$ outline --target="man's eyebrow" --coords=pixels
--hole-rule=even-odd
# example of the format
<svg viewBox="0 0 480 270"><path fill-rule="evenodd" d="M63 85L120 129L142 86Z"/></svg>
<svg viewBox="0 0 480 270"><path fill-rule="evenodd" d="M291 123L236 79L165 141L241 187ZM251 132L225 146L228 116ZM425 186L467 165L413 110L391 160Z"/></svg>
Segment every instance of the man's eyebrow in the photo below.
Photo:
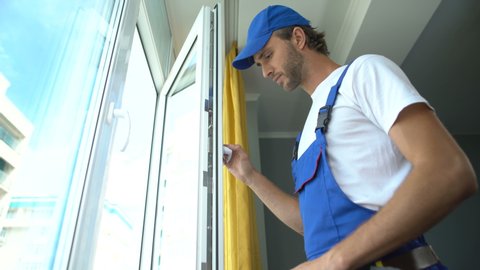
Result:
<svg viewBox="0 0 480 270"><path fill-rule="evenodd" d="M262 65L258 62L256 62L260 60L264 57L265 51L265 49L263 49L259 52L258 57L256 57L254 56L253 58L257 66L261 66Z"/></svg>

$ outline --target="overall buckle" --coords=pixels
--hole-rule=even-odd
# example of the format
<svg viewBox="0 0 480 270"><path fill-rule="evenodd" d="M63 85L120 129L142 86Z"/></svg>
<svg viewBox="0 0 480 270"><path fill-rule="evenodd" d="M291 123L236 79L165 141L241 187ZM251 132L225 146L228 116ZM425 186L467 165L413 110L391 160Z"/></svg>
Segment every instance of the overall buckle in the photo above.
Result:
<svg viewBox="0 0 480 270"><path fill-rule="evenodd" d="M318 114L317 123L316 129L321 129L322 133L326 133L327 131L328 125L330 121L331 117L331 114L333 106L329 105L324 105L326 106L321 107Z"/></svg>

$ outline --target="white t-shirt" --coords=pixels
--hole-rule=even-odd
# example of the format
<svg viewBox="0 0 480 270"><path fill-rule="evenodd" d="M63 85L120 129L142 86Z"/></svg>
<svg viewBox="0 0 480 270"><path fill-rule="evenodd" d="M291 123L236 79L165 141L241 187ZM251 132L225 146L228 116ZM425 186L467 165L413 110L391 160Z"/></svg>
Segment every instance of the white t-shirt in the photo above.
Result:
<svg viewBox="0 0 480 270"><path fill-rule="evenodd" d="M421 102L428 104L412 85L406 76L397 65L385 57L377 55L365 55L358 58L352 63L343 80L332 113L332 117L326 134L327 146L326 152L332 172L341 189L353 202L373 210L379 210L392 196L394 192L407 176L411 169L411 165L403 156L388 136L388 132L402 110L410 104ZM309 114L306 120L298 150L299 158L316 138L315 131L319 109L324 106L331 87L335 85L346 66L342 66L330 74L316 89L312 95L312 103Z"/></svg>

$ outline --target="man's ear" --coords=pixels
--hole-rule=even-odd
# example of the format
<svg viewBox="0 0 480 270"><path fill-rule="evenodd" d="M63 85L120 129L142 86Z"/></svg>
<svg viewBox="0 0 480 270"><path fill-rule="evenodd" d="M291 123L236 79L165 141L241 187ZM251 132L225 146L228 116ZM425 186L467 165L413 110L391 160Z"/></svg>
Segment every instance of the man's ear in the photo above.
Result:
<svg viewBox="0 0 480 270"><path fill-rule="evenodd" d="M297 26L292 30L292 40L297 48L301 50L306 46L306 35L302 28Z"/></svg>

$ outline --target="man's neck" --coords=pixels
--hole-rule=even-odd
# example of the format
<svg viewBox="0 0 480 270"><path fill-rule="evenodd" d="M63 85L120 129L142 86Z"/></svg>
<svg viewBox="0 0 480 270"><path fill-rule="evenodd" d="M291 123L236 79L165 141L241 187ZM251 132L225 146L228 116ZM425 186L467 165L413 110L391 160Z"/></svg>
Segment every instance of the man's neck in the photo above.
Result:
<svg viewBox="0 0 480 270"><path fill-rule="evenodd" d="M325 80L330 74L340 66L328 57L320 53L311 51L305 55L305 68L304 79L302 84L302 88L311 96L319 84Z"/></svg>

